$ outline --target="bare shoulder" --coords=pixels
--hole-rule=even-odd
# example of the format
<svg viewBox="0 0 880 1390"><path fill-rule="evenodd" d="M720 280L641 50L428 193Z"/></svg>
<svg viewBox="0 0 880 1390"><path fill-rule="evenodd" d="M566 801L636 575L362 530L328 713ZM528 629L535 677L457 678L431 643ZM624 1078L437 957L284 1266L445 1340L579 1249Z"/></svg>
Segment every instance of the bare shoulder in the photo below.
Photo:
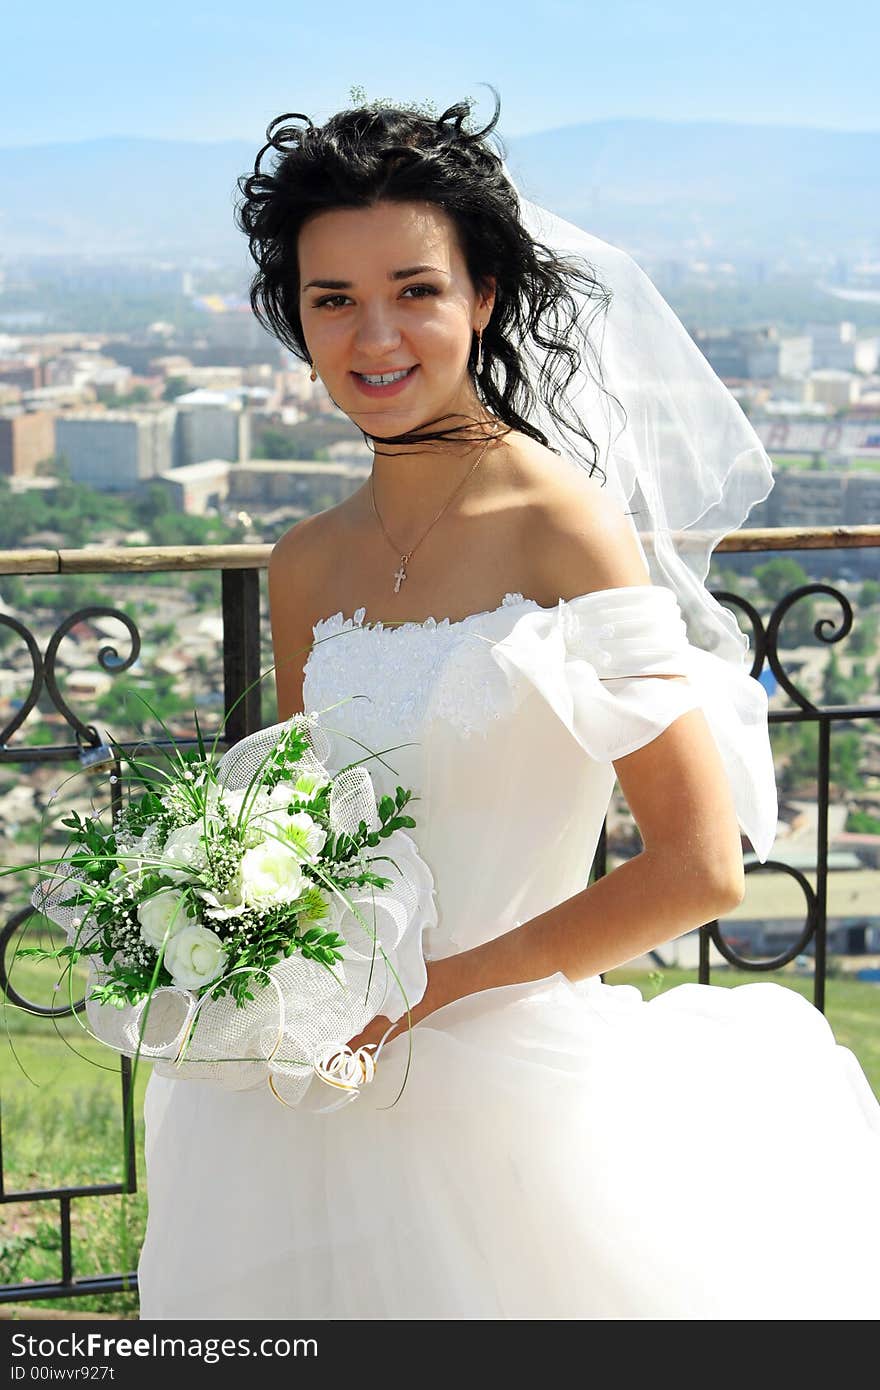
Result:
<svg viewBox="0 0 880 1390"><path fill-rule="evenodd" d="M349 523L346 501L300 519L274 543L269 562L270 587L279 599L287 592L295 590L298 602L307 607L312 595L320 594L325 573L329 566L334 546L341 538L341 534Z"/></svg>
<svg viewBox="0 0 880 1390"><path fill-rule="evenodd" d="M543 604L554 605L559 598L568 599L601 589L649 584L652 580L633 529L637 522L609 489L598 470L590 474L587 467L532 440L518 450L520 468L528 481L525 537Z"/></svg>
<svg viewBox="0 0 880 1390"><path fill-rule="evenodd" d="M314 639L313 624L320 616L320 599L334 549L333 537L338 536L340 517L329 515L340 511L335 507L300 520L281 536L273 547L268 564L268 590L279 719L283 720L302 710L304 666Z"/></svg>

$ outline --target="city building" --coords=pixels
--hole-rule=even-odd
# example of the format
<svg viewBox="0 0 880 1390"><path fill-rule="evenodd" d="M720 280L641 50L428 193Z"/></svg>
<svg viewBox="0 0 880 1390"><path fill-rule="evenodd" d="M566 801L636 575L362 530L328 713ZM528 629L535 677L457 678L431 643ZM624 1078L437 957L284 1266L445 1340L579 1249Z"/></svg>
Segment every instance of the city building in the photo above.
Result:
<svg viewBox="0 0 880 1390"><path fill-rule="evenodd" d="M225 459L212 459L177 467L159 475L159 480L170 492L175 509L188 515L202 515L220 508L227 498L229 491L229 475L234 467Z"/></svg>
<svg viewBox="0 0 880 1390"><path fill-rule="evenodd" d="M57 355L46 362L44 368L46 385L79 388L87 386L111 388L116 394L124 394L130 387L132 372L128 365L121 365L99 353L75 351Z"/></svg>
<svg viewBox="0 0 880 1390"><path fill-rule="evenodd" d="M320 511L343 500L357 489L370 474L370 466L347 463L331 463L316 461L299 461L252 460L229 470L229 503L276 507L290 504L310 513Z"/></svg>
<svg viewBox="0 0 880 1390"><path fill-rule="evenodd" d="M813 367L817 369L830 369L848 372L857 371L869 374L877 369L878 359L878 339L874 337L857 338L855 324L846 320L833 324L810 324L807 330L813 342Z"/></svg>
<svg viewBox="0 0 880 1390"><path fill-rule="evenodd" d="M20 410L5 412L0 416L0 475L21 478L35 476L38 465L51 458L55 453L55 415L46 411L27 412Z"/></svg>
<svg viewBox="0 0 880 1390"><path fill-rule="evenodd" d="M309 515L342 501L360 486L369 475L370 465L296 460L290 461L258 460L236 463L217 458L175 468L161 475L160 481L171 493L176 508L190 515L201 515L225 503L230 507L274 509L288 506Z"/></svg>
<svg viewBox="0 0 880 1390"><path fill-rule="evenodd" d="M752 509L746 523L746 527L798 527L880 524L880 473L784 468L776 469L774 487L767 498ZM869 558L867 551L863 557L857 552L850 552L853 561Z"/></svg>
<svg viewBox="0 0 880 1390"><path fill-rule="evenodd" d="M156 404L129 410L80 410L61 415L56 419L56 453L67 461L72 479L103 491L129 491L171 469L175 412L174 406Z"/></svg>
<svg viewBox="0 0 880 1390"><path fill-rule="evenodd" d="M174 403L177 413L175 433L174 462L179 467L214 459L237 461L248 459L250 452L250 415L243 408L237 392L197 389L176 397Z"/></svg>
<svg viewBox="0 0 880 1390"><path fill-rule="evenodd" d="M8 386L14 386L26 391L38 388L44 385L42 365L38 353L19 353L14 355L6 356L0 355L0 382Z"/></svg>
<svg viewBox="0 0 880 1390"><path fill-rule="evenodd" d="M812 371L804 384L804 400L810 402L817 402L828 406L833 409L845 409L859 400L860 380L856 372L831 368Z"/></svg>

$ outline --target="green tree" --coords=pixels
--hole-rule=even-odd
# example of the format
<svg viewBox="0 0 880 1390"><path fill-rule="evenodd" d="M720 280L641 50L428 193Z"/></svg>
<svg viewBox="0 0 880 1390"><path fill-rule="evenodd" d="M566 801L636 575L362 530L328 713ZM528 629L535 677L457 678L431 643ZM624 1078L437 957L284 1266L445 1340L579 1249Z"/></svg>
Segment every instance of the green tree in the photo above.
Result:
<svg viewBox="0 0 880 1390"><path fill-rule="evenodd" d="M132 510L139 526L149 529L158 518L174 513L175 508L170 489L159 482L150 482L137 493L132 504Z"/></svg>
<svg viewBox="0 0 880 1390"><path fill-rule="evenodd" d="M136 385L129 392L117 394L113 386L99 386L95 388L98 399L112 409L122 409L130 406L148 403L153 399L150 389L144 385Z"/></svg>
<svg viewBox="0 0 880 1390"><path fill-rule="evenodd" d="M860 591L858 602L860 609L864 610L880 604L880 583L870 578L863 581Z"/></svg>
<svg viewBox="0 0 880 1390"><path fill-rule="evenodd" d="M848 639L848 651L853 654L862 655L871 655L876 652L880 627L880 614L869 611L864 611L860 605L855 614L853 628Z"/></svg>
<svg viewBox="0 0 880 1390"><path fill-rule="evenodd" d="M182 376L170 376L166 382L163 392L163 400L168 401L173 401L176 397L186 393L189 388L189 382L187 378Z"/></svg>
<svg viewBox="0 0 880 1390"><path fill-rule="evenodd" d="M753 575L766 599L773 605L793 590L809 583L809 577L800 564L790 556L777 556L754 568ZM781 644L789 648L814 642L815 602L808 596L797 601L786 613L781 626Z"/></svg>
<svg viewBox="0 0 880 1390"><path fill-rule="evenodd" d="M786 791L814 782L817 776L817 725L805 722L787 726L772 726L773 736L774 763L780 788Z"/></svg>
<svg viewBox="0 0 880 1390"><path fill-rule="evenodd" d="M800 564L791 557L783 555L775 557L754 567L753 575L764 595L773 603L777 602L786 594L796 588L809 583L809 577Z"/></svg>
<svg viewBox="0 0 880 1390"><path fill-rule="evenodd" d="M840 790L861 790L862 780L860 768L861 748L860 734L851 730L832 731L831 742L830 773L830 782Z"/></svg>
<svg viewBox="0 0 880 1390"><path fill-rule="evenodd" d="M844 674L840 666L837 652L832 649L823 672L821 701L823 705L844 705L850 703L851 695L851 689L850 682Z"/></svg>
<svg viewBox="0 0 880 1390"><path fill-rule="evenodd" d="M282 429L274 426L268 426L258 431L253 451L253 457L257 458L281 460L289 460L300 456L297 450L297 445L290 435Z"/></svg>

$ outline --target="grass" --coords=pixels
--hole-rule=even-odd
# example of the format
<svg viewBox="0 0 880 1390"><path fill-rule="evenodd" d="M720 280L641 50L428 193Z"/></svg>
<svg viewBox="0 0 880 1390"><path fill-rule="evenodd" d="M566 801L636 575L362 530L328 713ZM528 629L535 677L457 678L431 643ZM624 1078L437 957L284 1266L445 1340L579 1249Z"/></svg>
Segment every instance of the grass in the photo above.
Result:
<svg viewBox="0 0 880 1390"><path fill-rule="evenodd" d="M8 1190L121 1181L124 1172L121 1087L118 1063L69 1017L56 1023L5 1009L5 1034L0 1040L0 1089L3 1101L3 1157ZM134 1195L76 1199L72 1204L72 1239L75 1276L133 1270L145 1228L146 1200L142 1189ZM0 1284L60 1278L59 1204L49 1200L6 1205L0 1245ZM876 1094L880 1094L880 987L836 976L827 981L827 1015L839 1042L851 1048L861 1063ZM668 970L650 975L624 967L607 973L607 984L635 984L646 999L695 978L692 972ZM132 1317L138 1312L136 1293L120 1293L52 1301L51 1308ZM51 992L47 966L23 960L13 967L13 983L34 1002L44 1002ZM811 997L811 979L786 973L764 975L717 971L712 983L728 986L770 979ZM150 1065L141 1063L136 1076L135 1107L138 1183L144 1186L142 1101Z"/></svg>
<svg viewBox="0 0 880 1390"><path fill-rule="evenodd" d="M97 1185L124 1181L125 1169L121 1075L119 1062L71 1017L57 1020L28 1016L8 1006L0 1011L0 1094L2 1105L4 1178L7 1192L47 1187ZM142 1189L135 1194L77 1198L71 1204L71 1234L74 1276L130 1272L135 1268L146 1222L146 1197ZM4 1205L0 1246L0 1283L59 1280L61 1273L59 1202L51 1199ZM54 1308L132 1316L138 1312L137 1294L130 1292L51 1301ZM19 960L10 972L13 985L35 1003L45 1004L51 994L51 966ZM139 1188L143 1183L143 1095L150 1069L148 1063L138 1063L135 1080L134 1114Z"/></svg>

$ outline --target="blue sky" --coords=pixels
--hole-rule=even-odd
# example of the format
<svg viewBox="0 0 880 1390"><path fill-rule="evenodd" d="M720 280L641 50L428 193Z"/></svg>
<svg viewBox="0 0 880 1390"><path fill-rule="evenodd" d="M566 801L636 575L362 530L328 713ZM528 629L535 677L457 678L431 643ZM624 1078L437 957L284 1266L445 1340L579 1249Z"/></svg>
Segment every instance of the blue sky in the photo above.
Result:
<svg viewBox="0 0 880 1390"><path fill-rule="evenodd" d="M433 101L442 107L466 95L477 98L479 114L491 110L490 81L502 99L500 134L511 136L604 118L649 117L676 121L698 119L810 126L841 130L880 130L880 84L876 79L880 5L861 0L837 7L814 0L748 0L718 9L710 0L603 0L407 0L259 3L150 0L142 10L116 0L45 0L26 6L5 6L0 59L0 146L118 135L197 139L260 138L270 119L286 110L304 111L318 122L348 102L351 86L362 85L368 96Z"/></svg>

